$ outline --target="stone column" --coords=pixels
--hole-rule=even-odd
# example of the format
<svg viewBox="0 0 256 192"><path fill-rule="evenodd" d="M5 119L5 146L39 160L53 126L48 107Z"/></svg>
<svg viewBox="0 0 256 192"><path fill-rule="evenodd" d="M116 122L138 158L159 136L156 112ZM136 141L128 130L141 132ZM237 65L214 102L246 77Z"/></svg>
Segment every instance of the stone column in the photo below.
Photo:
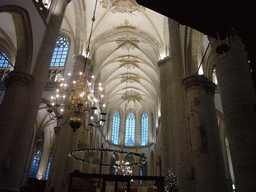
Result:
<svg viewBox="0 0 256 192"><path fill-rule="evenodd" d="M168 168L172 168L175 175L179 178L177 184L181 192L182 191L193 191L193 183L189 181L188 172L188 167L190 164L190 149L188 140L189 140L186 115L185 94L184 88L182 85L182 81L185 75L184 71L182 55L181 40L180 36L179 23L170 19L169 20L170 42L171 49L170 52L171 55L168 68L167 69L167 78L169 79L167 85L168 103L164 105L168 105L168 113L169 135L168 139L169 141L170 165ZM164 176L168 174L168 170L162 170L166 172ZM163 169L167 168L162 167Z"/></svg>
<svg viewBox="0 0 256 192"><path fill-rule="evenodd" d="M16 131L16 137L12 139L11 145L15 145L15 148L11 151L13 158L10 158L5 161L9 165L8 176L1 169L0 176L5 178L5 182L1 179L1 184L0 189L6 189L16 191L26 183L22 183L28 175L29 171L26 165L29 160L29 158L31 147L34 143L33 138L34 134L36 117L44 88L50 65L50 63L62 22L67 5L70 0L58 0L50 17L37 58L32 74L35 79L30 84L29 90L25 91L21 89L16 85L11 89L13 89L12 93L6 94L2 105L6 105L5 109L3 108L2 114L6 113L7 108L12 109L14 115L18 120L17 124L11 129ZM10 135L4 131L6 129L13 123L13 119L9 118L4 124L9 126L3 128L3 137ZM20 105L7 99L7 97L11 97L17 101L19 100ZM6 159L6 151L3 157ZM26 106L21 108L17 106ZM22 64L26 66L26 63ZM17 112L21 112L18 115ZM2 122L1 125L4 125Z"/></svg>
<svg viewBox="0 0 256 192"><path fill-rule="evenodd" d="M84 148L89 146L88 140L86 138L90 132L85 131L84 127L82 126L74 133L68 122L63 125L60 131L59 141L56 144L56 149L55 153L53 157L53 161L56 162L54 166L50 168L51 173L51 177L47 183L47 187L46 191L50 191L53 187L56 192L61 192L68 191L69 174L76 169L82 171L83 165L69 157L69 153L73 150L75 150L79 147L80 148ZM74 66L72 79L76 79L79 78L79 72L84 72L85 66L85 62L86 58L81 54L73 55L73 59ZM75 155L82 158L83 154L84 153L80 153ZM64 117L64 122L67 117Z"/></svg>
<svg viewBox="0 0 256 192"><path fill-rule="evenodd" d="M188 77L183 80L187 96L188 112L189 128L189 132L191 139L190 147L191 145L192 166L193 172L191 169L190 179L194 180L195 191L199 192L203 192L207 191L210 192L214 192L219 191L224 192L228 191L227 186L227 182L225 175L225 170L222 153L219 133L213 97L216 85L203 76L197 75L193 75Z"/></svg>
<svg viewBox="0 0 256 192"><path fill-rule="evenodd" d="M225 54L217 54L215 50L220 44L218 41L210 38L212 48L213 60L214 65L216 65L216 71L218 80L218 84L221 97L226 124L226 131L229 142L235 178L236 190L245 192L254 191L256 187L256 171L254 171L256 164L256 134L255 130L256 124L256 114L253 106L256 101L255 93L252 82L251 74L245 49L241 39L237 36L230 40L230 50Z"/></svg>
<svg viewBox="0 0 256 192"><path fill-rule="evenodd" d="M91 60L87 58L86 58L81 54L75 54L73 57L74 63L74 67L73 72L74 76L76 73L82 72L86 74L87 76L89 68L89 67L91 64Z"/></svg>
<svg viewBox="0 0 256 192"><path fill-rule="evenodd" d="M199 65L202 59L202 52L203 38L203 34L200 32L192 28L188 27L185 29L187 30L186 43L186 58L187 74L188 76L196 74Z"/></svg>
<svg viewBox="0 0 256 192"><path fill-rule="evenodd" d="M17 145L21 145L17 139L18 135L23 131L20 127L20 122L21 122L25 107L25 103L31 84L34 80L32 76L23 72L14 70L8 76L5 82L6 86L6 91L5 96L0 109L1 118L0 119L0 144L1 148L0 159L0 191L5 189L7 190L18 191L20 186L21 175L17 175L17 169L19 165L17 158ZM32 145L31 141L29 144Z"/></svg>
<svg viewBox="0 0 256 192"><path fill-rule="evenodd" d="M59 140L61 128L60 122L61 124L61 119L57 119L57 125L58 126L54 127L55 139L53 147L51 162L48 178L47 183L46 189L48 189L52 179L54 177L53 175L55 172L55 170L57 166L58 162L56 157L58 148L60 141L59 143L60 138ZM47 190L50 191L50 190L51 189Z"/></svg>
<svg viewBox="0 0 256 192"><path fill-rule="evenodd" d="M169 116L168 111L168 98L169 100L167 91L168 77L167 71L169 66L168 63L170 63L170 59L169 57L158 62L158 65L160 69L160 86L161 106L161 120L160 135L159 140L160 138L160 151L162 152L158 152L161 154L161 175L167 175L167 170L169 166L170 168L170 157L169 152L170 148L169 143L169 128L168 120Z"/></svg>

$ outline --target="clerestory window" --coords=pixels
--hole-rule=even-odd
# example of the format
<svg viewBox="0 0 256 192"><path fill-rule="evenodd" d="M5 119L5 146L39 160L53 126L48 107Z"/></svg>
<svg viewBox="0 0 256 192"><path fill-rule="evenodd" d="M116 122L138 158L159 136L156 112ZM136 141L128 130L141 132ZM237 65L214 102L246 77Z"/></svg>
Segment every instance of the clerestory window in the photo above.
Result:
<svg viewBox="0 0 256 192"><path fill-rule="evenodd" d="M118 110L117 110L114 116L113 115L113 120L112 135L112 143L118 145L119 143L119 138L120 122L120 114Z"/></svg>
<svg viewBox="0 0 256 192"><path fill-rule="evenodd" d="M63 35L59 35L57 40L56 43L53 55L50 66L53 67L64 67L66 62L66 59L68 54L69 46L69 42L67 38Z"/></svg>
<svg viewBox="0 0 256 192"><path fill-rule="evenodd" d="M127 116L126 123L126 127L125 142L125 146L135 146L135 117L134 113L130 112Z"/></svg>
<svg viewBox="0 0 256 192"><path fill-rule="evenodd" d="M142 115L141 122L141 146L149 145L148 144L148 116L146 112L144 111Z"/></svg>

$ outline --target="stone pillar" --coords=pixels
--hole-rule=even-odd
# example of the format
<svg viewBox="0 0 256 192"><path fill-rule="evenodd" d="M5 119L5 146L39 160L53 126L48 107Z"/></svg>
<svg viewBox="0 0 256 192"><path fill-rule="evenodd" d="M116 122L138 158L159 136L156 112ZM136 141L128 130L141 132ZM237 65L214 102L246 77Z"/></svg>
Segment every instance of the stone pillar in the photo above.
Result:
<svg viewBox="0 0 256 192"><path fill-rule="evenodd" d="M20 124L25 107L25 103L31 84L34 80L32 76L23 72L14 70L8 76L5 82L6 86L6 91L5 96L0 109L1 118L0 119L0 144L1 148L0 159L0 191L3 190L18 191L20 186L21 174L17 174L17 170L19 167L19 155L17 156L18 151L16 149L17 145L21 145L17 139L18 135L24 131L20 128ZM29 144L32 145L31 141Z"/></svg>
<svg viewBox="0 0 256 192"><path fill-rule="evenodd" d="M169 127L170 129L168 122L169 115L168 110L168 98L169 100L168 96L167 89L168 79L168 75L167 73L170 61L169 57L158 62L158 65L160 69L160 86L161 106L161 118L160 137L160 151L162 152L158 152L161 154L161 171L163 172L159 173L164 176L167 175L167 171L170 166L170 156L169 152L170 148L169 143Z"/></svg>
<svg viewBox="0 0 256 192"><path fill-rule="evenodd" d="M218 80L218 84L221 97L226 124L226 131L229 142L235 178L236 190L245 192L254 191L256 187L256 173L254 170L256 166L256 134L255 130L256 124L256 114L253 106L256 101L255 93L251 77L251 74L245 49L244 45L239 37L235 36L230 41L230 50L225 54L217 54L215 50L221 44L216 40L210 38L212 48L213 60L215 66L216 64L216 71Z"/></svg>
<svg viewBox="0 0 256 192"><path fill-rule="evenodd" d="M57 125L58 126L54 127L55 139L53 147L51 162L48 178L47 183L46 189L47 189L49 184L50 184L53 177L54 177L53 174L54 173L58 163L56 160L57 159L56 157L58 148L60 141L59 143L60 138L59 140L61 128L60 122L61 124L61 119L57 119Z"/></svg>
<svg viewBox="0 0 256 192"><path fill-rule="evenodd" d="M195 75L198 69L198 67L202 59L202 52L203 38L203 34L200 32L192 28L188 27L187 26L186 47L186 60L187 74L188 76L193 75Z"/></svg>
<svg viewBox="0 0 256 192"><path fill-rule="evenodd" d="M63 125L60 131L60 135L58 141L56 144L56 150L54 155L52 159L55 163L55 165L50 167L51 177L47 183L47 187L46 191L50 191L53 187L56 192L63 192L68 191L69 174L74 171L74 169L81 171L83 170L83 164L72 159L69 155L70 152L79 148L84 148L89 146L90 144L86 138L88 138L88 134L90 134L90 131L85 131L84 126L81 127L74 133L68 122ZM73 75L72 79L76 79L79 78L79 72L84 72L85 66L85 62L86 58L81 54L73 55L73 59L74 66L73 71ZM83 158L83 153L79 153L75 156ZM64 117L64 122L67 117Z"/></svg>
<svg viewBox="0 0 256 192"><path fill-rule="evenodd" d="M174 173L178 178L178 182L177 184L181 192L193 191L193 183L189 181L188 172L188 167L190 163L190 152L188 131L188 127L186 115L186 104L184 87L182 85L182 81L185 76L184 71L184 67L182 53L181 41L179 23L173 20L169 19L170 40L171 52L171 67L168 69L170 70L171 84L168 85L170 91L168 91L169 97L169 102L172 102L173 104L169 104L169 108L173 108L174 113L169 115L174 117L174 126L169 127L174 131L170 135L169 140L176 140L175 148L170 148L171 152L173 149L175 154L169 157L172 159L172 156L176 155L175 160L171 161L172 169ZM171 101L172 97L174 99Z"/></svg>
<svg viewBox="0 0 256 192"><path fill-rule="evenodd" d="M29 159L30 153L31 147L34 143L33 140L36 117L44 88L50 65L50 63L62 22L67 5L70 0L58 0L50 17L39 52L32 74L35 79L30 84L29 90L25 91L21 89L16 85L11 89L15 90L10 93L5 95L5 98L2 104L6 106L3 110L1 115L5 113L7 108L12 109L14 116L19 119L12 129L16 131L16 137L12 139L11 144L16 146L11 152L13 158L9 158L4 162L10 165L7 167L9 168L8 173L4 173L1 167L0 178L4 177L5 181L1 179L1 184L0 189L6 189L16 191L26 183L22 183L28 175L30 170L26 169L30 166L26 166ZM3 130L7 129L13 123L13 119L9 118L6 122L4 124L9 126L3 128ZM7 97L13 98L20 98L15 100L20 102L21 104L13 103L14 100L10 101ZM7 132L3 131L1 137L10 136ZM3 157L6 159L6 151ZM26 66L26 63L22 64ZM18 115L17 112L21 112ZM1 125L4 125L2 122ZM21 109L21 111L17 110Z"/></svg>
<svg viewBox="0 0 256 192"><path fill-rule="evenodd" d="M75 73L83 72L84 73L87 75L88 73L89 67L91 64L91 60L87 58L86 58L81 54L75 54L73 57L74 62L74 66L73 73L75 76Z"/></svg>
<svg viewBox="0 0 256 192"><path fill-rule="evenodd" d="M187 96L188 112L189 128L189 132L191 140L190 147L191 145L191 150L192 166L190 176L189 174L190 179L194 180L195 192L203 192L207 191L210 192L214 192L218 191L225 192L229 191L227 187L227 180L225 176L225 171L218 127L216 114L214 104L214 99L213 97L216 85L203 76L197 75L193 75L188 77L183 80Z"/></svg>

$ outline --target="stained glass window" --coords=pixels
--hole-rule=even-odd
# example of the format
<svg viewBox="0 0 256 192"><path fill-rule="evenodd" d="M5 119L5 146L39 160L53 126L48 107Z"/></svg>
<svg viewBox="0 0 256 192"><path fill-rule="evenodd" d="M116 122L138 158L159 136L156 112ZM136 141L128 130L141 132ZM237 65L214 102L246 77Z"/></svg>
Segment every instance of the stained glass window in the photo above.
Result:
<svg viewBox="0 0 256 192"><path fill-rule="evenodd" d="M49 173L51 162L52 154L50 154L47 167L45 180L48 180Z"/></svg>
<svg viewBox="0 0 256 192"><path fill-rule="evenodd" d="M113 116L113 120L112 135L112 143L118 145L119 143L119 138L120 122L120 115L119 111L116 111L115 115Z"/></svg>
<svg viewBox="0 0 256 192"><path fill-rule="evenodd" d="M59 35L56 43L53 55L50 66L53 67L64 67L65 65L68 52L69 48L69 42L67 38L63 35Z"/></svg>
<svg viewBox="0 0 256 192"><path fill-rule="evenodd" d="M141 122L141 146L149 145L148 144L148 116L146 112L144 111L142 115Z"/></svg>
<svg viewBox="0 0 256 192"><path fill-rule="evenodd" d="M39 166L40 161L42 153L42 150L39 150L35 156L33 160L33 162L31 170L30 175L29 177L36 178L37 173Z"/></svg>
<svg viewBox="0 0 256 192"><path fill-rule="evenodd" d="M9 57L5 56L7 55L2 52L0 52L0 68L9 68L10 66L8 58Z"/></svg>
<svg viewBox="0 0 256 192"><path fill-rule="evenodd" d="M126 129L125 142L125 146L135 146L135 115L131 112L127 115L126 124Z"/></svg>

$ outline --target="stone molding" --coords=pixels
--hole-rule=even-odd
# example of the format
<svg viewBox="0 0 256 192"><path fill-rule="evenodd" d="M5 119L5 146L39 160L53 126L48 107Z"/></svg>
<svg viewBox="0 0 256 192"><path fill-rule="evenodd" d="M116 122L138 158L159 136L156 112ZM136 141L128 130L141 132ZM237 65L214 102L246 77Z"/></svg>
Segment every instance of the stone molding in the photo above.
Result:
<svg viewBox="0 0 256 192"><path fill-rule="evenodd" d="M187 91L191 89L195 89L193 88L198 87L205 89L208 92L214 94L217 87L214 83L210 81L205 77L201 75L192 75L188 77L184 79L183 79L182 83L185 87L186 92Z"/></svg>
<svg viewBox="0 0 256 192"><path fill-rule="evenodd" d="M171 57L169 56L165 57L164 59L160 60L157 62L158 66L159 67L160 67L166 64L166 62L171 60Z"/></svg>
<svg viewBox="0 0 256 192"><path fill-rule="evenodd" d="M11 86L10 85L14 84L18 84L24 86L29 87L29 86L34 80L33 76L29 74L27 74L21 71L15 70L10 72L5 80L5 82L4 82L7 89L9 89L7 88Z"/></svg>

